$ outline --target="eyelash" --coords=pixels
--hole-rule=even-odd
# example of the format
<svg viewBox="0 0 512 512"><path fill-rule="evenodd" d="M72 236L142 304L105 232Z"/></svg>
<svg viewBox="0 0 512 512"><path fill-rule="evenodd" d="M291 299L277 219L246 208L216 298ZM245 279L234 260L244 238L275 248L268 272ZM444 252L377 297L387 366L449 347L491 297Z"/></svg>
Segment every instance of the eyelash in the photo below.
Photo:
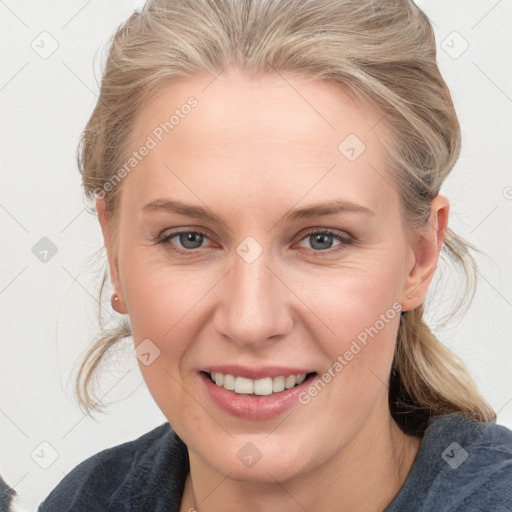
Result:
<svg viewBox="0 0 512 512"><path fill-rule="evenodd" d="M323 250L306 249L306 252L314 251L313 252L315 256L319 256L330 255L345 250L347 246L353 244L354 240L350 235L343 235L338 232L328 228L321 229L317 228L310 228L299 240L299 242L314 234L325 234L330 235L340 242L340 244L334 248ZM158 235L152 242L156 245L162 245L166 246L166 249L183 256L189 256L197 253L202 248L185 250L177 249L170 244L170 240L178 235L185 233L195 233L209 239L208 234L199 230L184 229L173 231L163 236ZM301 248L302 252L305 248Z"/></svg>

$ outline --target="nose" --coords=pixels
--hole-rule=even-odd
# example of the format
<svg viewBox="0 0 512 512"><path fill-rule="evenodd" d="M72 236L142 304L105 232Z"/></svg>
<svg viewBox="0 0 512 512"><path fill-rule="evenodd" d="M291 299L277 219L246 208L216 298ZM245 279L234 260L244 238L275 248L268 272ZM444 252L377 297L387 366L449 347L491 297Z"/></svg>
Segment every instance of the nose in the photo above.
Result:
<svg viewBox="0 0 512 512"><path fill-rule="evenodd" d="M272 267L272 259L268 255L268 251L264 251L254 262L238 254L234 254L232 270L224 277L222 287L219 291L220 300L216 311L214 325L218 334L243 348L255 350L284 338L292 331L293 323L290 300L293 295Z"/></svg>

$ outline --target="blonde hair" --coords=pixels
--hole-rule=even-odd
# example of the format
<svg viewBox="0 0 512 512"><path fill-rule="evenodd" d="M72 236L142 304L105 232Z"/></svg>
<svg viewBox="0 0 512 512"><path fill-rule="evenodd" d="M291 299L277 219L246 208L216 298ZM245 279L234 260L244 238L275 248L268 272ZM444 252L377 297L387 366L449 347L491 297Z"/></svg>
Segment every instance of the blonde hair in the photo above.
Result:
<svg viewBox="0 0 512 512"><path fill-rule="evenodd" d="M136 115L149 98L173 80L207 72L215 76L231 65L251 78L274 72L293 73L312 80L330 80L373 108L392 135L393 143L386 146L390 165L401 192L404 224L412 229L424 226L429 216L430 204L457 160L460 149L460 129L451 96L437 66L434 34L429 20L411 0L151 0L122 24L112 39L96 107L83 133L79 153L79 164L86 196L90 200L100 188L115 229L120 186L103 188L127 159L126 144ZM495 421L496 413L481 396L461 360L438 340L424 320L424 310L423 306L401 314L389 394L391 414L405 432L421 434L434 416L456 412L480 421ZM77 381L77 391L80 403L86 410L99 408L90 395L91 380L101 360L118 341L131 335L128 322L105 332L88 352L81 365ZM448 228L442 252L463 268L466 275L465 295L469 302L474 294L476 265L468 249L470 245ZM105 269L99 298L109 274Z"/></svg>

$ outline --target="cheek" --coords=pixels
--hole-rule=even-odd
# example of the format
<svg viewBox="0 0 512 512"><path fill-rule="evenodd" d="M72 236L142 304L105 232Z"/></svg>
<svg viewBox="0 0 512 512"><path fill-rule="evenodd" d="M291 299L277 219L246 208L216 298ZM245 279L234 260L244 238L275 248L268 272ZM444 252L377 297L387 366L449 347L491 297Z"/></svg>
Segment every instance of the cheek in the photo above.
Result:
<svg viewBox="0 0 512 512"><path fill-rule="evenodd" d="M400 309L400 302L404 280L404 267L401 259L390 257L386 258L384 253L376 251L374 255L348 263L339 268L308 280L303 279L297 293L312 310L316 312L334 339L343 339L352 338L356 336L367 327L374 325L384 315L387 321L386 325L395 318Z"/></svg>
<svg viewBox="0 0 512 512"><path fill-rule="evenodd" d="M149 340L155 346L151 349L159 355L149 364L144 364L143 358L139 359L139 368L149 391L155 401L176 430L185 430L192 427L196 433L202 432L204 420L197 409L190 406L190 397L186 390L189 374L182 367L193 347L193 341L197 336L197 330L205 319L197 317L200 312L200 299L205 293L205 273L186 272L148 259L144 250L133 249L124 253L128 255L121 261L123 270L120 274L127 303L133 337L136 346L141 346Z"/></svg>
<svg viewBox="0 0 512 512"><path fill-rule="evenodd" d="M193 290L199 287L201 280L197 278L198 274L176 266L172 266L161 257L157 260L149 256L153 251L146 247L130 246L124 251L125 257L121 259L120 251L120 275L135 341L153 336L155 340L159 340L171 333L174 328L180 328L187 323L184 318L194 307L193 297L197 294ZM199 288L203 290L204 285Z"/></svg>
<svg viewBox="0 0 512 512"><path fill-rule="evenodd" d="M352 390L349 394L342 393L342 400L364 402L363 394L370 402L387 380L390 366L392 361L401 311L401 291L404 278L402 261L396 254L379 251L370 257L332 274L330 279L322 281L328 292L320 293L321 289L317 287L315 294L305 284L301 291L313 310L318 312L320 317L328 328L323 329L324 335L317 338L322 345L322 350L327 357L324 378L326 382L336 381L334 388Z"/></svg>
<svg viewBox="0 0 512 512"><path fill-rule="evenodd" d="M325 365L319 375L319 382L311 385L300 399L306 410L311 403L315 411L315 422L319 425L336 425L339 431L355 434L364 420L378 404L386 403L387 387L401 313L400 295L401 271L400 262L389 259L374 265L366 264L352 268L345 277L340 273L329 281L329 294L310 294L311 306L326 322L330 330L322 329L323 335L316 337L315 341L324 354ZM328 444L333 431L327 430L325 439Z"/></svg>
<svg viewBox="0 0 512 512"><path fill-rule="evenodd" d="M144 364L143 358L139 360L139 367L149 390L157 404L162 408L167 416L172 416L174 410L181 410L185 400L182 382L185 375L181 366L193 340L196 336L198 306L198 293L192 289L199 286L199 278L191 279L192 274L171 268L159 262L151 261L147 258L148 250L134 247L124 252L126 256L122 261L120 256L120 275L127 306L134 343L137 348L150 340L149 345L157 356L149 365ZM169 397L173 397L173 402L177 407L166 411L165 404ZM188 421L196 424L196 419L190 417Z"/></svg>

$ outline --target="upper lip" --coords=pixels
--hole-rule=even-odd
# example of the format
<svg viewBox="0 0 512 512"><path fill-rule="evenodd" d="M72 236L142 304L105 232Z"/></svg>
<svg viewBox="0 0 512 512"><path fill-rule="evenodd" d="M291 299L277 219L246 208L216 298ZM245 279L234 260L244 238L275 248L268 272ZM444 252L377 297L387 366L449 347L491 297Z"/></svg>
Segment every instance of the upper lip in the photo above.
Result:
<svg viewBox="0 0 512 512"><path fill-rule="evenodd" d="M306 368L278 366L254 367L250 367L235 365L213 365L201 368L201 371L211 373L213 372L228 375L238 376L255 380L270 377L297 375L307 374L314 371Z"/></svg>

